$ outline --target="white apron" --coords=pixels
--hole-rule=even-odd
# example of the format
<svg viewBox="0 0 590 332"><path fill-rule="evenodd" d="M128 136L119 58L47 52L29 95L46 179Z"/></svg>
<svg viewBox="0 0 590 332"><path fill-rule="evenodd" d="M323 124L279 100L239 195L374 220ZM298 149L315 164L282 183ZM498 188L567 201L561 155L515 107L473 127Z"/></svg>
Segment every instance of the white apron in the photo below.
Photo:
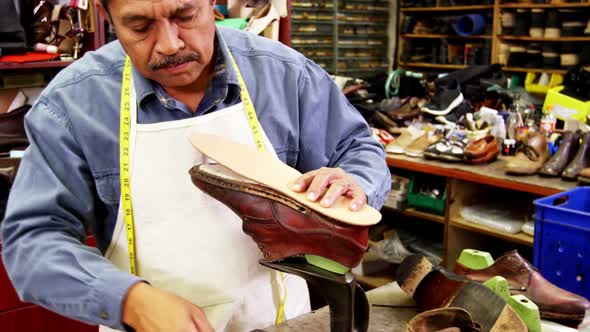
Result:
<svg viewBox="0 0 590 332"><path fill-rule="evenodd" d="M234 212L193 185L188 171L193 166L206 161L206 157L191 145L188 138L192 132L199 132L224 135L239 142L254 145L254 138L242 103L204 115L188 119L152 124L137 124L137 111L135 91L131 88L131 131L130 136L131 188L135 230L136 256L138 275L147 280L154 287L177 294L202 308L216 331L250 331L256 328L263 328L274 324L283 290L279 273L259 265L258 260L263 257L254 241L242 231L242 221ZM287 291L284 320L310 311L309 296L305 281L293 275L284 274ZM111 262L123 271L130 271L124 219L121 206L111 243L105 255ZM269 153L277 155L263 131L264 142ZM115 331L101 325L100 332Z"/></svg>

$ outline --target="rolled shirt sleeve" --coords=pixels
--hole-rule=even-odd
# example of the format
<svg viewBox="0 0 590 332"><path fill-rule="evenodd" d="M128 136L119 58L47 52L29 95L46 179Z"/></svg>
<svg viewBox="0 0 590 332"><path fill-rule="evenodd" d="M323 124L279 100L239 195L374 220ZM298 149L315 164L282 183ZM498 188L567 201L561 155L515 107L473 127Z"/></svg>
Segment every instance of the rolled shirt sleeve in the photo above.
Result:
<svg viewBox="0 0 590 332"><path fill-rule="evenodd" d="M383 147L371 135L370 128L359 112L352 106L327 73L316 64L308 60L299 81L300 119L300 155L297 168L305 172L317 169L324 166L341 168L352 176L366 193L369 205L377 209L381 208L384 203L391 188L390 172L385 160L385 153Z"/></svg>
<svg viewBox="0 0 590 332"><path fill-rule="evenodd" d="M122 303L129 288L141 279L118 269L105 259L97 249L85 245L86 227L95 222L100 208L93 180L84 157L72 132L67 115L52 108L48 102L39 101L26 116L25 124L31 145L25 153L9 198L6 215L1 228L3 260L9 276L22 300L40 305L58 313L91 324L101 324L123 330L121 321Z"/></svg>

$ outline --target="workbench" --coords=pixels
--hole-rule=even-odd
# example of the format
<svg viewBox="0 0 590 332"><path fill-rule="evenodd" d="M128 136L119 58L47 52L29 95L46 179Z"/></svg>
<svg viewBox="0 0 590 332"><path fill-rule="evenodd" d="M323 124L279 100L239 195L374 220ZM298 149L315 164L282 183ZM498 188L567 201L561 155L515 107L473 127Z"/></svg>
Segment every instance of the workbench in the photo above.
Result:
<svg viewBox="0 0 590 332"><path fill-rule="evenodd" d="M413 300L404 293L395 282L383 286L366 292L370 305L369 332L396 332L406 331L406 323L419 312ZM263 331L270 332L306 331L313 332L326 332L330 331L329 324L329 311L327 306L317 310L301 316L288 320L281 324L263 329Z"/></svg>

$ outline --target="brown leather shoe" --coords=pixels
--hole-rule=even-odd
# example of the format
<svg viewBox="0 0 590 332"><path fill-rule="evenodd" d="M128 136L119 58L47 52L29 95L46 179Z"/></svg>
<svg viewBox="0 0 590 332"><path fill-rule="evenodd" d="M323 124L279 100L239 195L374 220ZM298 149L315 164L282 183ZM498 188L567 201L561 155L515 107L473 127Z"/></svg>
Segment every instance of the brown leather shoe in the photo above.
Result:
<svg viewBox="0 0 590 332"><path fill-rule="evenodd" d="M468 163L477 164L488 163L496 159L500 153L500 149L497 141L494 136L489 135L473 142L468 145L465 150L466 160Z"/></svg>
<svg viewBox="0 0 590 332"><path fill-rule="evenodd" d="M549 152L545 135L539 132L531 132L527 137L516 154L506 165L506 171L508 174L523 175L528 175L535 174L543 165L549 157Z"/></svg>
<svg viewBox="0 0 590 332"><path fill-rule="evenodd" d="M590 308L590 303L585 298L562 289L553 284L544 278L538 270L536 269L515 250L507 253L503 256L497 259L494 264L485 269L477 270L472 270L457 262L455 266L455 272L472 280L480 282L484 282L495 276L501 276L507 279L512 294L522 294L535 303L539 307L541 318L568 320L578 323L582 321L584 317L585 310Z"/></svg>
<svg viewBox="0 0 590 332"><path fill-rule="evenodd" d="M566 180L575 181L582 170L590 166L590 132L582 134L582 142L574 158L568 165L562 173L562 178Z"/></svg>
<svg viewBox="0 0 590 332"><path fill-rule="evenodd" d="M399 128L397 124L386 115L382 113L379 111L374 111L374 112L370 119L370 122L375 124L376 127L381 128L393 135L399 134L401 128Z"/></svg>
<svg viewBox="0 0 590 332"><path fill-rule="evenodd" d="M481 331L502 331L527 332L526 326L513 309L508 305L504 299L495 293L489 288L479 283L471 281L437 266L432 265L424 256L416 254L408 257L399 265L397 273L397 282L402 290L412 297L420 308L427 310L448 307L456 307L464 309L471 314L473 321L481 327Z"/></svg>
<svg viewBox="0 0 590 332"><path fill-rule="evenodd" d="M474 323L470 314L465 310L461 308L451 307L446 308L436 309L423 312L417 315L408 322L407 327L407 332L437 332L442 331L449 332L453 331L462 332L479 332L480 328Z"/></svg>
<svg viewBox="0 0 590 332"><path fill-rule="evenodd" d="M419 110L420 99L416 97L413 97L406 100L398 109L392 110L387 112L387 114L391 119L399 121L410 119L420 115L420 108Z"/></svg>
<svg viewBox="0 0 590 332"><path fill-rule="evenodd" d="M321 214L268 187L258 184L239 176L220 164L204 164L195 166L189 171L192 181L196 186L234 211L243 221L242 228L258 245L264 256L264 261L275 261L288 257L306 254L312 254L330 259L351 268L357 265L361 260L368 245L368 226L355 226L342 223Z"/></svg>
<svg viewBox="0 0 590 332"><path fill-rule="evenodd" d="M569 163L573 160L575 155L578 150L579 144L579 135L570 131L566 131L562 136L558 151L546 162L539 172L540 175L555 177L559 176Z"/></svg>

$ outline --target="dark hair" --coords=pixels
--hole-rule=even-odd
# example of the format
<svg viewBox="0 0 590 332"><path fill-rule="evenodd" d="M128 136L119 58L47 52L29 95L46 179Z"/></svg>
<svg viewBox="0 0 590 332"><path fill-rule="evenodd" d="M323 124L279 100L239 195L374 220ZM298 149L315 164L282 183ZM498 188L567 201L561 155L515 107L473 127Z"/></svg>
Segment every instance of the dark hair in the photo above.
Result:
<svg viewBox="0 0 590 332"><path fill-rule="evenodd" d="M101 1L104 8L106 12L109 17L111 23L111 25L113 21L108 5L109 7L110 0L99 0Z"/></svg>

